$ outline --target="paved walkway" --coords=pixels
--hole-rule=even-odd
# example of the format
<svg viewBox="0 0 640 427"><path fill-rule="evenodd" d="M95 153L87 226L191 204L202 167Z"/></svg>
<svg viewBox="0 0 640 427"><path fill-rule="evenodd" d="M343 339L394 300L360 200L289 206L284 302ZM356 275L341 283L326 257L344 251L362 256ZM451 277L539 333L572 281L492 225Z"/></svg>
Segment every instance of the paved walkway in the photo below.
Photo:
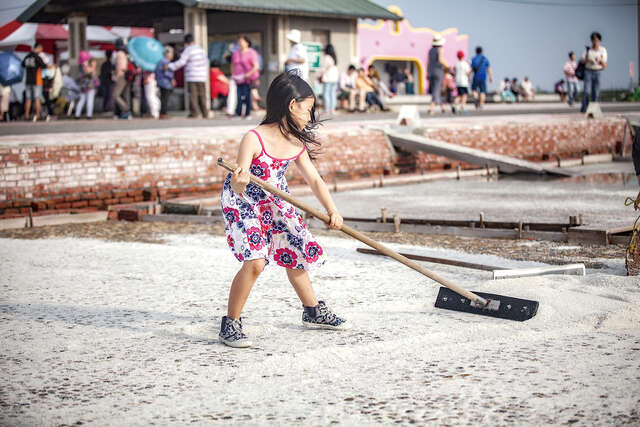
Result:
<svg viewBox="0 0 640 427"><path fill-rule="evenodd" d="M128 120L113 120L110 115L102 115L91 120L84 119L76 120L72 119L47 122L22 122L0 123L0 135L19 135L74 132L128 130L163 129L181 127L193 128L198 127L225 126L254 126L260 121L261 117L255 116L249 121L227 118L224 114L218 113L213 119L201 120L185 118L182 112L176 112L167 120L154 120L149 118ZM520 104L489 104L482 110L475 110L472 105L465 115L453 115L449 113L428 116L424 110L426 106L421 109L421 117L428 122L444 118L449 122L454 122L469 117L485 118L499 116L542 114L566 114L575 113L578 117L579 107L572 107L559 103L524 103ZM379 120L393 121L397 115L394 111L387 113L342 113L329 118L331 122L367 121L367 122ZM640 103L602 103L602 111L609 113L640 113Z"/></svg>

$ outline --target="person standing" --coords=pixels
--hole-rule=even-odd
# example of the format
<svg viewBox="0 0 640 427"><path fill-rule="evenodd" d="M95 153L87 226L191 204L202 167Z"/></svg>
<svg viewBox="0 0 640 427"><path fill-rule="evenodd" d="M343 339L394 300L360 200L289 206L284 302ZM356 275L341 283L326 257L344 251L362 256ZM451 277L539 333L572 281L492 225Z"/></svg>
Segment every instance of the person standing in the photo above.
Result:
<svg viewBox="0 0 640 427"><path fill-rule="evenodd" d="M567 89L568 103L569 106L572 106L577 95L577 87L578 79L575 73L577 67L577 63L575 59L575 54L572 50L568 55L569 58L564 65L563 70L565 77Z"/></svg>
<svg viewBox="0 0 640 427"><path fill-rule="evenodd" d="M255 50L250 48L250 42L246 36L241 35L238 40L239 49L233 53L231 61L232 75L237 87L237 104L235 112L236 116L243 117L243 105L245 106L244 113L245 119L250 119L251 109L251 82L259 77L258 69L259 65L257 55Z"/></svg>
<svg viewBox="0 0 640 427"><path fill-rule="evenodd" d="M584 83L583 95L581 112L586 112L588 105L590 101L599 102L600 98L600 74L606 67L608 58L606 48L601 45L602 35L598 32L592 32L590 38L592 43L591 48L587 46L582 58L585 64Z"/></svg>
<svg viewBox="0 0 640 427"><path fill-rule="evenodd" d="M159 118L160 101L157 95L157 83L154 72L144 71L143 74L143 82L145 98L147 102L148 110L149 114L155 119Z"/></svg>
<svg viewBox="0 0 640 427"><path fill-rule="evenodd" d="M300 76L306 81L308 81L309 75L309 66L307 56L307 49L301 42L301 32L297 29L291 29L286 36L292 45L287 59L284 64L285 66L285 71L296 70Z"/></svg>
<svg viewBox="0 0 640 427"><path fill-rule="evenodd" d="M130 88L128 76L128 67L129 63L123 39L119 38L115 43L116 54L115 58L114 77L114 85L113 94L115 101L120 113L118 117L122 119L127 119L131 117L130 108Z"/></svg>
<svg viewBox="0 0 640 427"><path fill-rule="evenodd" d="M175 86L174 72L168 68L168 64L174 59L174 51L172 47L168 45L166 45L163 50L164 57L158 62L155 71L155 77L160 90L160 112L159 119L168 119L168 104L169 98Z"/></svg>
<svg viewBox="0 0 640 427"><path fill-rule="evenodd" d="M87 118L92 118L96 88L98 85L98 80L96 76L96 61L87 51L81 51L79 54L78 64L80 68L80 74L77 80L78 87L80 88L80 96L76 106L75 115L75 119L80 118L82 111L86 103L86 112Z"/></svg>
<svg viewBox="0 0 640 427"><path fill-rule="evenodd" d="M320 78L323 86L323 93L324 111L329 114L335 114L336 110L337 85L339 77L339 74L337 66L337 58L333 44L327 44L324 52L322 73Z"/></svg>
<svg viewBox="0 0 640 427"><path fill-rule="evenodd" d="M405 82L405 94L408 95L414 95L415 93L414 82L414 78L412 73L409 67L408 66L404 68Z"/></svg>
<svg viewBox="0 0 640 427"><path fill-rule="evenodd" d="M114 106L113 91L114 86L112 56L114 51L110 50L105 51L106 59L101 65L99 78L100 82L100 89L102 93L103 101L103 111L108 112L113 111Z"/></svg>
<svg viewBox="0 0 640 427"><path fill-rule="evenodd" d="M44 104L46 111L46 120L49 121L52 116L55 116L54 106L53 104L57 97L62 86L62 76L59 67L43 53L40 55L47 66L47 69L41 70L42 79L43 95L45 104Z"/></svg>
<svg viewBox="0 0 640 427"><path fill-rule="evenodd" d="M42 84L40 70L46 68L46 65L40 55L43 49L42 44L38 42L34 46L32 51L26 55L22 62L22 67L25 68L26 73L25 88L25 120L29 120L32 102L35 104L35 114L33 117L33 121L37 121L40 117L42 90Z"/></svg>
<svg viewBox="0 0 640 427"><path fill-rule="evenodd" d="M455 66L455 79L458 95L455 100L455 104L459 113L463 113L466 104L469 91L469 79L471 72L471 68L468 62L464 58L464 52L460 50L457 53L458 61Z"/></svg>
<svg viewBox="0 0 640 427"><path fill-rule="evenodd" d="M431 96L431 100L429 108L429 115L434 115L434 105L442 105L442 85L444 77L445 69L447 65L443 57L443 50L444 40L441 35L436 34L433 39L431 48L428 53L428 58L427 71L429 86L429 92Z"/></svg>
<svg viewBox="0 0 640 427"><path fill-rule="evenodd" d="M486 81L488 75L489 82L493 83L493 78L489 60L484 56L482 47L478 46L476 49L476 55L472 60L471 67L474 73L472 84L472 92L475 100L476 100L476 108L482 108L485 102L487 90Z"/></svg>
<svg viewBox="0 0 640 427"><path fill-rule="evenodd" d="M206 92L206 84L209 72L209 62L203 49L195 44L194 38L192 34L185 34L184 41L186 47L177 61L168 64L168 68L175 71L185 66L185 79L190 97L190 113L189 117L196 118L209 118L208 95Z"/></svg>

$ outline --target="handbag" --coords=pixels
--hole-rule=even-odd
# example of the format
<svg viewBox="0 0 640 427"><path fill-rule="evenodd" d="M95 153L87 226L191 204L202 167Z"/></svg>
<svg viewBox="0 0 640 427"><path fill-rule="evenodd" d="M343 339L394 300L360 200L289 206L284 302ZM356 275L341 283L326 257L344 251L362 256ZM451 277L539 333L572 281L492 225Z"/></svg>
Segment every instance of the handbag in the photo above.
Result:
<svg viewBox="0 0 640 427"><path fill-rule="evenodd" d="M589 51L589 47L587 47L586 52L585 59L580 61L577 66L575 71L575 75L578 80L582 80L584 79L586 63L586 59L588 56Z"/></svg>

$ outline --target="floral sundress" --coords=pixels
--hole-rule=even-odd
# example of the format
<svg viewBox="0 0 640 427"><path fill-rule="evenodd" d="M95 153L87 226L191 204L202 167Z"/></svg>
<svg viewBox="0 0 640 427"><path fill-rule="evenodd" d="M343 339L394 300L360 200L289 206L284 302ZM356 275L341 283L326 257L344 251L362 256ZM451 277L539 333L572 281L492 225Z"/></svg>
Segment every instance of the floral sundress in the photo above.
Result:
<svg viewBox="0 0 640 427"><path fill-rule="evenodd" d="M242 194L235 193L231 187L231 172L225 178L221 199L227 242L237 260L241 262L256 259L266 259L267 263L271 261L285 268L306 270L324 264L326 257L322 248L314 238L304 223L301 216L290 203L265 191L260 187L250 182ZM253 159L250 168L250 173L288 193L289 191L285 176L289 164L303 154L305 147L297 156L287 159L280 159L272 157L266 152L261 137L257 131L251 130L257 136L262 148L261 153Z"/></svg>

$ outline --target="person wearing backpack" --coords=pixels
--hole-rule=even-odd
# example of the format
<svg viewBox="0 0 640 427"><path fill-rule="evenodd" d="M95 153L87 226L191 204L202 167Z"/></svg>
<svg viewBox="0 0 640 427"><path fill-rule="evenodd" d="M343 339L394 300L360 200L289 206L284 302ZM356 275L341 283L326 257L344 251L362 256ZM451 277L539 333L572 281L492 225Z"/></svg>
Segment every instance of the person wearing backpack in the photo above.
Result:
<svg viewBox="0 0 640 427"><path fill-rule="evenodd" d="M584 83L582 105L581 112L586 113L589 101L599 102L600 98L600 74L606 67L608 58L606 48L601 45L602 35L598 32L592 32L590 38L592 43L591 47L587 46L582 57L582 61L584 65Z"/></svg>
<svg viewBox="0 0 640 427"><path fill-rule="evenodd" d="M472 90L476 103L476 108L482 108L485 102L487 88L486 84L487 74L491 83L493 82L493 78L489 60L484 56L482 47L478 46L476 49L476 56L472 59L471 66L474 73L472 84Z"/></svg>

